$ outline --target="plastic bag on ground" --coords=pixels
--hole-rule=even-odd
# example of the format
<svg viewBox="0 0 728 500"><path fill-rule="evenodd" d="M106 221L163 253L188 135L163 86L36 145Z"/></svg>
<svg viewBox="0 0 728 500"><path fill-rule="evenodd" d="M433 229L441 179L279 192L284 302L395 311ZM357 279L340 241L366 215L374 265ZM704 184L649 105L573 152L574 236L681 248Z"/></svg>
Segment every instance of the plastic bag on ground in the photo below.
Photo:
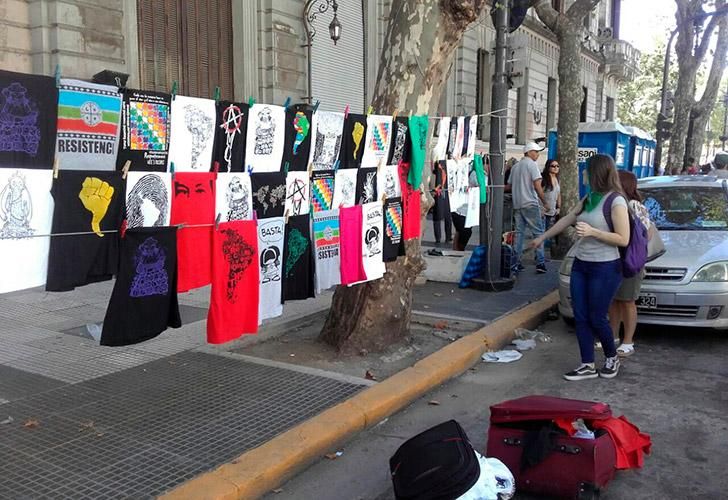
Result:
<svg viewBox="0 0 728 500"><path fill-rule="evenodd" d="M496 458L487 458L483 456L476 451L476 455L478 459L480 468L480 475L475 485L464 494L460 496L457 500L507 500L512 498L515 493L515 483L514 476L505 464Z"/></svg>
<svg viewBox="0 0 728 500"><path fill-rule="evenodd" d="M482 360L486 362L503 363L508 363L516 361L522 358L523 355L518 351L514 350L500 350L502 351L488 352L482 355Z"/></svg>
<svg viewBox="0 0 728 500"><path fill-rule="evenodd" d="M542 342L552 342L552 337L544 332L528 330L523 328L517 328L514 332L516 338L523 340L536 340Z"/></svg>
<svg viewBox="0 0 728 500"><path fill-rule="evenodd" d="M532 339L517 339L512 342L516 350L520 351L524 351L531 350L536 348L536 341Z"/></svg>

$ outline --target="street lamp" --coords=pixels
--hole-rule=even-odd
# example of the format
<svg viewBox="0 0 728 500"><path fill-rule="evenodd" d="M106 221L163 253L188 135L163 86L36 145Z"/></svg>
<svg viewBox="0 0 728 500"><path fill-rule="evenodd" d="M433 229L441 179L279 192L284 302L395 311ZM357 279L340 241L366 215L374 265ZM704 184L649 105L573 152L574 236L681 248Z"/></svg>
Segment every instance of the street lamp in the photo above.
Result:
<svg viewBox="0 0 728 500"><path fill-rule="evenodd" d="M342 26L337 15L339 5L336 0L308 0L305 5L303 11L303 17L307 38L307 43L301 46L307 48L308 72L308 94L305 98L310 104L312 100L312 80L311 75L312 71L311 50L313 40L317 32L314 23L318 16L327 12L330 7L333 11L333 18L329 26L329 35L335 46L341 36Z"/></svg>

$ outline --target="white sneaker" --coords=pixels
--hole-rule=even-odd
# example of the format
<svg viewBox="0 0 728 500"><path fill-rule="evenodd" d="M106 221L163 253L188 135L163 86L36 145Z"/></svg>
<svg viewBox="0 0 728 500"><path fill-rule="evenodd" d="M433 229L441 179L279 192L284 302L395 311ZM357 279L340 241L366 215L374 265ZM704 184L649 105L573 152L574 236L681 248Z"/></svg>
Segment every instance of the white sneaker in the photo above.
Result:
<svg viewBox="0 0 728 500"><path fill-rule="evenodd" d="M618 356L623 357L627 357L632 355L635 351L634 344L622 344L617 348L617 352Z"/></svg>

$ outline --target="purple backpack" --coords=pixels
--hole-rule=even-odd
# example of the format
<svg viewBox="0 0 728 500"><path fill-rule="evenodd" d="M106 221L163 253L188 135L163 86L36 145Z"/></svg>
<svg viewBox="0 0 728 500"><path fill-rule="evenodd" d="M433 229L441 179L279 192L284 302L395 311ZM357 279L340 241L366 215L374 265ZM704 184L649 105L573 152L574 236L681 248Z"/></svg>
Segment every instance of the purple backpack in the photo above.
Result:
<svg viewBox="0 0 728 500"><path fill-rule="evenodd" d="M632 212L628 207L628 214L630 226L630 238L627 246L619 248L622 265L622 273L625 278L630 278L639 274L645 266L648 260L648 231L639 219ZM621 195L617 193L611 193L605 201L603 207L603 214L609 227L611 232L614 232L613 223L611 213L613 203L616 198Z"/></svg>

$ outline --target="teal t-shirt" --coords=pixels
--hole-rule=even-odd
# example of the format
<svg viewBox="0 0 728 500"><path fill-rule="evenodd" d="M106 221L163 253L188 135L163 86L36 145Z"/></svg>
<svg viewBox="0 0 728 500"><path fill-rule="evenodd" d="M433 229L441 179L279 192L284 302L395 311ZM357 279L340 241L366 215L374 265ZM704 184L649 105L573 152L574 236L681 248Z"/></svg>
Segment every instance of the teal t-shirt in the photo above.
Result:
<svg viewBox="0 0 728 500"><path fill-rule="evenodd" d="M426 154L428 127L429 129L429 119L427 115L409 116L409 131L412 145L411 154L411 163L407 181L414 189L418 189L421 183Z"/></svg>

